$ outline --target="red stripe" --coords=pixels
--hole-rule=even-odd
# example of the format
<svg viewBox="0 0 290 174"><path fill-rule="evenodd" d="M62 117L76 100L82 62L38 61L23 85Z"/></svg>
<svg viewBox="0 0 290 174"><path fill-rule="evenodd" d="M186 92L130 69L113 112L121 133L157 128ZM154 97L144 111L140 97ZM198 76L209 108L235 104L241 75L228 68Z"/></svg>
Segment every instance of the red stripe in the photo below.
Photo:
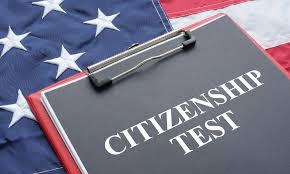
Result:
<svg viewBox="0 0 290 174"><path fill-rule="evenodd" d="M185 16L198 13L205 11L223 8L231 5L236 4L247 1L249 0L201 0L160 0L161 3L166 13L169 18L173 18Z"/></svg>
<svg viewBox="0 0 290 174"><path fill-rule="evenodd" d="M288 72L288 76L290 79L290 43L288 43L283 45L282 45L268 49L267 50L268 53Z"/></svg>

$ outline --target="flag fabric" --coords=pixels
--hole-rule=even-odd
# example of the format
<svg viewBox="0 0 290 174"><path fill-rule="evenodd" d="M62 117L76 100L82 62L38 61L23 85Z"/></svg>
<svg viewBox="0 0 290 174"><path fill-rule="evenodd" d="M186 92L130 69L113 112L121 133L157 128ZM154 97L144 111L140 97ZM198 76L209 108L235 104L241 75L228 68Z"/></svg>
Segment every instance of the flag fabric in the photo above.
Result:
<svg viewBox="0 0 290 174"><path fill-rule="evenodd" d="M158 0L130 0L122 1L108 0L104 1L88 0L83 2L76 0L3 0L0 4L0 13L1 17L0 24L0 173L7 174L38 174L42 173L49 174L53 173L57 174L65 173L58 159L48 143L27 103L25 97L49 85L57 82L83 70L88 66L122 51L127 50L129 46L135 43L142 43L172 30L171 26Z"/></svg>
<svg viewBox="0 0 290 174"><path fill-rule="evenodd" d="M276 61L282 65L290 74L290 18L289 20L290 12L290 0L284 0L275 1L269 0L259 0L243 1L213 0L209 1L199 0L183 0L187 3L182 3L178 0L161 0L164 9L170 18L170 21L174 29L182 28L190 23L198 21L218 13L224 13L228 15L244 29L270 54L274 57Z"/></svg>

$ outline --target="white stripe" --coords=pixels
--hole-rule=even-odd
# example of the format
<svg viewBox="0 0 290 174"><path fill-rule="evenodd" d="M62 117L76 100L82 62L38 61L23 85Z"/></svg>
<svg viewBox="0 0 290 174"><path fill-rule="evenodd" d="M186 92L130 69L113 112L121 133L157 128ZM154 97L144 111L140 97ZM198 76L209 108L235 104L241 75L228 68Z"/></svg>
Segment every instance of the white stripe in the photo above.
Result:
<svg viewBox="0 0 290 174"><path fill-rule="evenodd" d="M63 169L63 167L59 167L57 168L51 169L38 172L32 174L42 174L54 171L58 170Z"/></svg>
<svg viewBox="0 0 290 174"><path fill-rule="evenodd" d="M210 16L219 13L226 13L232 18L254 38L261 46L265 48L269 48L273 47L290 42L290 0L279 0L275 1L271 0L256 0L231 6L223 9L215 10L210 11L170 20L174 28L174 29L178 29Z"/></svg>

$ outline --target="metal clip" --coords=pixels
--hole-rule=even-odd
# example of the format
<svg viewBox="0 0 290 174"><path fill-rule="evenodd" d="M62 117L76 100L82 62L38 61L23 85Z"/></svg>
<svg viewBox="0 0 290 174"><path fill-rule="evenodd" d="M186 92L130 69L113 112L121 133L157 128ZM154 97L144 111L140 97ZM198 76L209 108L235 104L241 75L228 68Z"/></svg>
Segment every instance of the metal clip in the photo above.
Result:
<svg viewBox="0 0 290 174"><path fill-rule="evenodd" d="M142 61L133 67L111 78L107 78L102 80L99 80L92 74L89 75L89 78L93 85L97 88L102 88L107 87L113 84L113 82L119 80L124 77L134 72L149 62L160 59L166 58L171 54L179 52L183 50L187 50L194 47L196 42L196 40L194 36L193 37L189 31L183 31L182 29L181 33L183 33L186 40L181 43L181 45L166 52L156 56L150 57Z"/></svg>

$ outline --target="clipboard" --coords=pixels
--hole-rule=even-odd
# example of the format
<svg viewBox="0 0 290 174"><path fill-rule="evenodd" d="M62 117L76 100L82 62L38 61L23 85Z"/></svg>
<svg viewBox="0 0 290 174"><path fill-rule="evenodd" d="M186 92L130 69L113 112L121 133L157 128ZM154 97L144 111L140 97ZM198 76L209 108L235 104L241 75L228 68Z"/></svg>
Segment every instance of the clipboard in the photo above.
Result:
<svg viewBox="0 0 290 174"><path fill-rule="evenodd" d="M119 63L124 61L119 61L120 59L119 60L114 58L107 61L102 62L96 66L90 67L89 68L88 72L92 74L88 76L86 75L81 78L82 79L87 78L87 81L88 82L84 83L86 85L91 84L90 89L101 96L110 93L120 86L121 85L126 84L133 80L133 81L143 76L145 74L146 78L150 78L158 68L163 69L162 66L164 66L168 65L174 62L177 67L180 62L177 61L181 61L178 56L173 55L167 59L170 61L163 60L165 61L163 61L157 62L158 65L155 63L144 70L142 72L132 73L127 77L123 78L123 75L120 81L119 78L117 82L117 83L112 85L110 84L109 88L105 88L103 91L102 85L98 84L93 83L97 78L97 82L103 81L98 79L110 79L130 70L131 69L127 67L135 67L139 65L140 65L140 60L133 61L131 65L135 65L133 66L128 66L127 62L125 67L120 68L116 68L113 70L109 68L114 66L111 65L118 65L117 64L121 67ZM58 122L55 117L55 113L49 113L50 116L56 126L58 130L58 132L61 136L77 164L80 169L82 173L92 173L91 170L95 170L91 168L90 167L87 171L87 167L84 166L82 160L83 159L78 156L78 154L71 143L70 145L69 137L64 134L66 134L64 128L62 131L62 125L59 125ZM47 108L48 113L49 112L54 112L55 109L50 108L52 103L52 105L53 105L55 96L51 97L50 98L46 96L49 92L56 94L64 94L63 90L67 88L71 84L75 83L80 80L80 78L78 78L78 79L56 88L48 90L42 93L42 97L44 104ZM271 64L269 60L265 60L261 59L261 62L263 62L261 66L270 66L271 71L275 71L273 72L268 72L271 77L274 73L277 81L282 84L282 86L280 90L278 90L282 92L278 92L280 97L283 91L288 88L289 90L289 83L287 80L286 76L281 73L276 67ZM184 96L179 101L180 96L176 96L175 100L172 100L172 103L167 103L166 106L162 106L162 108L158 107L158 109L161 113L162 109L166 110L175 104L179 104L179 102L186 101L186 97ZM163 167L159 168L154 168L155 170L151 172L164 173L177 172L169 167L169 169L163 168L169 164L165 163ZM212 21L216 21L216 22L220 21L227 22L233 23L232 22L228 17L221 15L220 16L216 18L210 22L205 26L209 26ZM148 96L147 99L151 97L150 101L154 103L154 99L160 91L160 89L156 91L156 87L155 89L153 85L148 90L153 92L152 96ZM202 154L206 154L205 150L204 150L192 152L198 154L196 155L204 158L200 158L205 161L209 156L205 155L204 157ZM185 165L181 171L184 173L188 173L192 172L192 170L191 166ZM184 82L180 77L178 78L173 78L172 76L168 76L168 79L162 79L169 83L171 78L174 81ZM216 145L214 141L214 144L210 147L204 147L211 152L215 152L215 146L219 146L218 147L223 149L222 146ZM245 48L251 47L260 53L260 54L257 54L262 57L266 57L263 53L261 54L261 50L260 52L254 44L251 45L247 45ZM181 154L182 150L177 153L178 149L175 149L174 154L176 154L172 156L180 155L186 159L180 158L180 159L184 160L189 158L182 153ZM217 84L210 87L214 87L219 85L219 83L211 82L212 81L203 80L207 85L210 84ZM125 169L120 166L117 165L120 163L116 162L121 157L118 158L114 160L116 160L114 164L118 167L116 171L115 172L116 172L121 169ZM204 172L206 173L210 171L210 169L204 169L203 172L199 166L197 171L197 173L199 172L203 173ZM129 173L135 171L135 173L137 169L134 170L134 166L129 170L128 168L128 171L120 170ZM198 49L199 39L197 36L197 50L193 50L198 53ZM200 82L202 78L200 73L199 76L194 76L200 78L192 78L195 79L199 79ZM221 171L225 171L225 168L220 168L217 169L221 172ZM148 172L147 168L144 168L144 170L138 172ZM287 101L287 95L285 96L284 94L283 99L285 101ZM97 172L106 172L105 169L100 169L101 170ZM245 37L242 33L243 36L241 38L246 40L249 38ZM284 171L289 171L287 167L284 168L282 167ZM178 83L177 87L183 86L180 84L185 84L183 83ZM228 160L229 160L229 156L228 158L221 160L224 162ZM121 97L119 92L114 95ZM117 106L113 104L113 105L108 108L112 108ZM131 48L137 50L141 47L134 47L136 48ZM123 60L128 60L130 59L125 59L129 56L125 56ZM148 56L144 58L142 59L144 60L148 60ZM113 168L112 170L107 173L114 173ZM228 139L232 144L234 140L234 138L233 137L232 141ZM286 159L288 159L288 158L287 154L286 156L282 156ZM89 102L89 105L92 106L93 102ZM172 45L172 48L176 48L176 45ZM100 91L98 90L101 85L102 90ZM170 96L174 93L170 92L168 96ZM141 86L136 86L132 89L139 87L143 87ZM168 50L168 46L165 46L166 50ZM230 77L235 77L232 73ZM200 60L196 59L195 59L197 63ZM137 92L137 91L130 91L130 95L131 93L132 92ZM203 30L202 26L201 24L200 29ZM237 76L237 78L239 73L235 72ZM284 108L284 111L287 111L287 108ZM182 41L183 41L184 37L181 37ZM232 79L230 78L224 78L230 80ZM138 123L137 119L136 121L135 119L135 123ZM144 148L146 145L146 141L144 146L144 144L143 143ZM100 166L104 166L104 164L100 164ZM101 69L103 73L98 73L100 72ZM229 151L234 153L234 151L230 150ZM262 162L257 165L262 165ZM156 111L155 115L159 113ZM130 153L134 153L134 151L132 152L127 152ZM200 94L197 91L196 94ZM143 119L139 119L140 122ZM134 122L134 119L130 121ZM184 131L180 131L181 134ZM188 154L192 156L192 153ZM263 170L260 167L259 170ZM145 118L147 116L143 116L142 118L144 117ZM88 77L92 77L94 78L88 78ZM190 96L186 96L189 98L190 98ZM286 106L281 106L282 108ZM211 113L213 112L209 111L207 111ZM134 123L133 123L130 125L134 125ZM218 154L217 152L213 154ZM235 25L236 29L238 28ZM203 91L201 90L196 90L199 91ZM76 98L80 97L80 95L77 97ZM247 100L245 99L240 99L243 100ZM180 34L180 30L178 33ZM179 42L179 44L181 43L183 42ZM155 53L152 55L156 55ZM138 92L142 92L143 91L139 91ZM163 94L164 98L165 94ZM165 99L165 101L169 101L167 100ZM248 102L242 101L246 103ZM161 103L159 103L160 105L161 107ZM154 115L152 113L151 116ZM125 130L126 126L124 126ZM169 142L168 140L168 144L170 144ZM208 149L206 148L210 148L210 150ZM140 49L139 51L136 52L140 52ZM120 56L119 54L117 57ZM169 84L173 85L172 83ZM174 88L170 89L173 90ZM153 156L149 157L152 158ZM234 25L231 26L234 27ZM110 82L112 82L111 79ZM193 86L190 87L193 88ZM127 121L126 124L128 124ZM199 163L202 164L202 162ZM161 54L156 54L159 55ZM149 58L151 57L150 55ZM113 62L111 61L114 60ZM142 65L142 60L141 63ZM238 69L240 68L235 68ZM145 95L140 95L143 96ZM117 130L116 133L118 132ZM95 171L92 172L94 173Z"/></svg>

